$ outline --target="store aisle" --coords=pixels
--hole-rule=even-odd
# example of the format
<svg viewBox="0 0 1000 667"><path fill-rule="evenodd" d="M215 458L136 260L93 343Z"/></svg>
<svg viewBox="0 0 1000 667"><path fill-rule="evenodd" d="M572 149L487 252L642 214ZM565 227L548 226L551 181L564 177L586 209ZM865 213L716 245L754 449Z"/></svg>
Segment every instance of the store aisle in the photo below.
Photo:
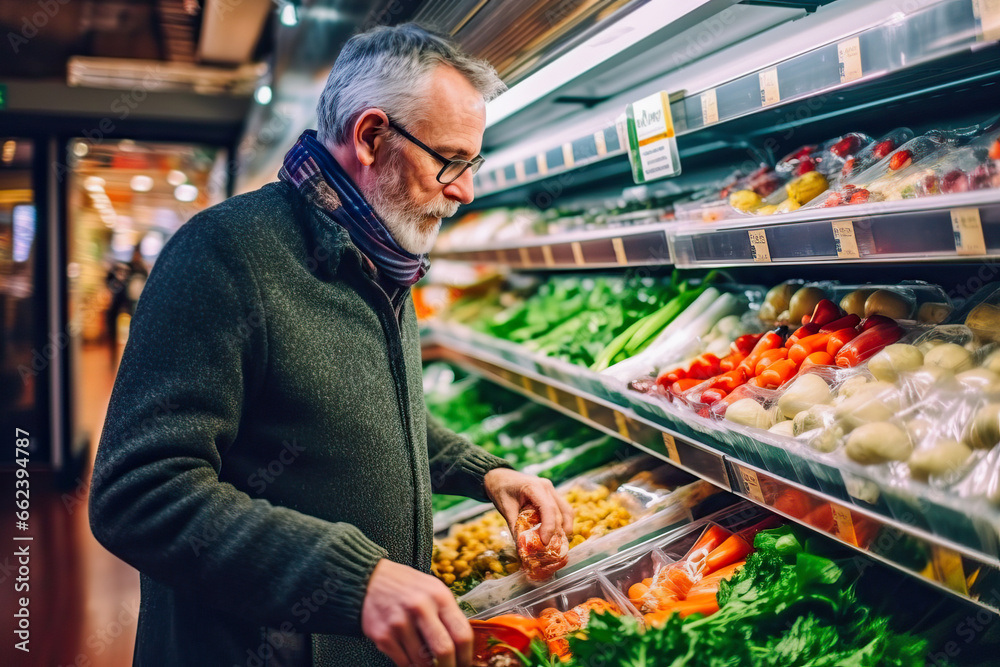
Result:
<svg viewBox="0 0 1000 667"><path fill-rule="evenodd" d="M135 570L105 550L90 533L87 512L87 499L91 470L89 465L81 485L67 493L56 492L51 474L33 473L31 477L31 533L36 537L30 546L30 654L15 650L9 640L0 644L0 665L42 667L124 667L131 664L139 602L139 578ZM113 382L113 374L108 368L106 346L86 347L83 352L79 393L84 428L92 435L91 456L95 453ZM15 559L7 553L0 555L0 582L17 576ZM0 543L11 544L12 522L4 521L0 523ZM1 632L5 638L13 636L12 616L4 612ZM2 471L0 488L13 488L11 471ZM8 582L3 584L5 607L7 603Z"/></svg>

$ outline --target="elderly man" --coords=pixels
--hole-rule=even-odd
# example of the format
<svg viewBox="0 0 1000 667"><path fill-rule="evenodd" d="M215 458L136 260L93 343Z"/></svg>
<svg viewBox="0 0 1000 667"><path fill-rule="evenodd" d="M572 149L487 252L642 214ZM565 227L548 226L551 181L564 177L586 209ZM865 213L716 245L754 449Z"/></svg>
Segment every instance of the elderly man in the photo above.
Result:
<svg viewBox="0 0 1000 667"><path fill-rule="evenodd" d="M171 239L157 262L138 306L110 404L95 466L90 505L92 530L101 543L140 571L142 597L134 664L154 666L424 665L461 666L471 663L471 629L447 588L429 574L432 546L431 490L493 500L512 527L519 509L530 501L542 510L542 540L571 527L572 511L547 482L523 475L429 419L423 402L419 337L409 288L422 276L442 218L471 200L485 123L485 103L504 88L490 67L413 24L354 36L338 58L318 106L319 134L307 130L285 157L279 181L199 213Z"/></svg>

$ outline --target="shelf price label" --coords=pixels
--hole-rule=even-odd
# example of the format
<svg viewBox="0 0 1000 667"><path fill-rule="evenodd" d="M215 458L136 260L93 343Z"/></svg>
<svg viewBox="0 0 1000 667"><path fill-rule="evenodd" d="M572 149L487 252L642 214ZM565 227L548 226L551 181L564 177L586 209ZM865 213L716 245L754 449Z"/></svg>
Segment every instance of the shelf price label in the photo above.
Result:
<svg viewBox="0 0 1000 667"><path fill-rule="evenodd" d="M598 156L603 156L608 153L607 148L606 141L603 130L594 133L594 139Z"/></svg>
<svg viewBox="0 0 1000 667"><path fill-rule="evenodd" d="M502 188L506 186L507 182L506 175L504 169L499 169L495 171L497 183L498 187Z"/></svg>
<svg viewBox="0 0 1000 667"><path fill-rule="evenodd" d="M777 104L780 100L780 95L777 70L775 66L759 72L759 86L760 90L761 106L765 107Z"/></svg>
<svg viewBox="0 0 1000 667"><path fill-rule="evenodd" d="M585 266L585 260L580 242L571 242L571 250L573 255L574 263L578 266Z"/></svg>
<svg viewBox="0 0 1000 667"><path fill-rule="evenodd" d="M612 238L612 243L617 263L620 265L626 265L629 263L625 252L623 240L619 237Z"/></svg>
<svg viewBox="0 0 1000 667"><path fill-rule="evenodd" d="M625 440L631 440L625 415L615 410L614 415L614 419L619 433Z"/></svg>
<svg viewBox="0 0 1000 667"><path fill-rule="evenodd" d="M536 156L536 162L537 160L539 174L544 176L548 174L548 168L546 155L543 151Z"/></svg>
<svg viewBox="0 0 1000 667"><path fill-rule="evenodd" d="M832 221L833 234L835 241L837 256L841 259L859 259L860 255L855 234L853 221L849 220Z"/></svg>
<svg viewBox="0 0 1000 667"><path fill-rule="evenodd" d="M527 248L522 247L517 249L520 257L521 263L524 267L530 267L531 263L530 256Z"/></svg>
<svg viewBox="0 0 1000 667"><path fill-rule="evenodd" d="M749 230L748 234L751 247L751 256L754 262L768 263L772 262L769 250L766 234L763 228L758 230Z"/></svg>
<svg viewBox="0 0 1000 667"><path fill-rule="evenodd" d="M521 383L525 390L530 393L533 393L534 391L531 379L526 376L521 375Z"/></svg>
<svg viewBox="0 0 1000 667"><path fill-rule="evenodd" d="M497 259L500 264L507 264L508 260L506 252L504 249L500 249L496 251L497 253Z"/></svg>
<svg viewBox="0 0 1000 667"><path fill-rule="evenodd" d="M576 396L577 412L586 420L590 419L588 406L585 400L580 396Z"/></svg>
<svg viewBox="0 0 1000 667"><path fill-rule="evenodd" d="M840 82L845 83L859 79L863 76L862 67L860 43L860 38L856 36L837 44L840 73Z"/></svg>
<svg viewBox="0 0 1000 667"><path fill-rule="evenodd" d="M842 540L854 546L858 546L853 520L850 510L835 503L830 504L834 520L837 527L837 533Z"/></svg>
<svg viewBox="0 0 1000 667"><path fill-rule="evenodd" d="M551 267L555 266L554 256L550 245L545 245L541 247L542 252L545 266L547 267Z"/></svg>
<svg viewBox="0 0 1000 667"><path fill-rule="evenodd" d="M628 153L634 181L639 184L662 178L676 176L682 172L668 94L663 91L629 104L626 109L626 126L628 138Z"/></svg>
<svg viewBox="0 0 1000 667"><path fill-rule="evenodd" d="M714 88L701 94L700 98L702 115L702 121L703 125L710 125L719 121L718 107L716 90Z"/></svg>
<svg viewBox="0 0 1000 667"><path fill-rule="evenodd" d="M564 162L564 168L568 169L573 167L575 163L574 159L573 148L571 143L566 143L562 145L563 158Z"/></svg>
<svg viewBox="0 0 1000 667"><path fill-rule="evenodd" d="M752 500L761 504L765 504L764 496L756 472L748 468L740 467L740 473L746 493Z"/></svg>
<svg viewBox="0 0 1000 667"><path fill-rule="evenodd" d="M547 397L552 403L559 404L558 395L555 388L551 385L546 385L546 391Z"/></svg>
<svg viewBox="0 0 1000 667"><path fill-rule="evenodd" d="M664 432L663 431L662 436L664 444L667 450L669 459L675 463L681 463L680 458L675 439L671 434Z"/></svg>
<svg viewBox="0 0 1000 667"><path fill-rule="evenodd" d="M951 210L951 218L956 250L958 255L986 255L986 248L980 216L979 208L964 208Z"/></svg>
<svg viewBox="0 0 1000 667"><path fill-rule="evenodd" d="M526 178L526 172L525 165L524 161L519 161L515 163L515 175L517 182L523 182Z"/></svg>
<svg viewBox="0 0 1000 667"><path fill-rule="evenodd" d="M979 30L979 39L982 41L992 41L1000 39L1000 0L973 0L973 11Z"/></svg>

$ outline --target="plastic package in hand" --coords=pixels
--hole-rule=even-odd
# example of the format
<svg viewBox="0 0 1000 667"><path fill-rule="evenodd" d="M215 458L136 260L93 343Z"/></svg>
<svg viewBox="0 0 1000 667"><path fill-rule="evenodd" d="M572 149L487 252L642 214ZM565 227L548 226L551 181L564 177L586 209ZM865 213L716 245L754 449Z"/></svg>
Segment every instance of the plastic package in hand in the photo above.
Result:
<svg viewBox="0 0 1000 667"><path fill-rule="evenodd" d="M567 564L569 556L568 540L561 527L557 528L547 545L543 543L540 536L541 517L538 509L532 505L527 505L519 514L515 527L517 535L517 551L526 577L533 582L542 581L549 578L557 571Z"/></svg>

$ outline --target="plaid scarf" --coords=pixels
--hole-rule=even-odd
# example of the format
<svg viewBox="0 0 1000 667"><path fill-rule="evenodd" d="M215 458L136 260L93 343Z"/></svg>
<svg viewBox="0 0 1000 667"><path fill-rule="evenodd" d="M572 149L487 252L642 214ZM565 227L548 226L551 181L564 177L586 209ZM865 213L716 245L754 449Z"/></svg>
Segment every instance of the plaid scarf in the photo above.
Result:
<svg viewBox="0 0 1000 667"><path fill-rule="evenodd" d="M426 256L412 254L400 247L344 170L317 138L315 130L306 130L285 156L278 177L293 185L309 200L321 208L338 224L347 230L352 241L366 258L375 266L380 276L407 289L423 277L429 265Z"/></svg>

